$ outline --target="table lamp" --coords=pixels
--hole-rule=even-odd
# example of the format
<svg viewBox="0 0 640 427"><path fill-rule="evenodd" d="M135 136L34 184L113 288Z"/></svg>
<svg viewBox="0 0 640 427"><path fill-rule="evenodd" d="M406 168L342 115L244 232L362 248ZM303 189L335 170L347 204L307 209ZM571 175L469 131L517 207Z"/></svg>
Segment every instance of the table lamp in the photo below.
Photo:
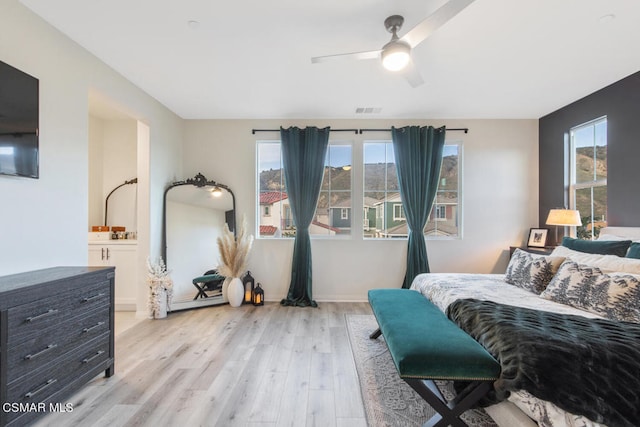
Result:
<svg viewBox="0 0 640 427"><path fill-rule="evenodd" d="M558 226L578 226L582 225L582 223L579 212L578 210L562 209L551 209L546 220L546 224L555 226L555 245L559 245L558 236Z"/></svg>

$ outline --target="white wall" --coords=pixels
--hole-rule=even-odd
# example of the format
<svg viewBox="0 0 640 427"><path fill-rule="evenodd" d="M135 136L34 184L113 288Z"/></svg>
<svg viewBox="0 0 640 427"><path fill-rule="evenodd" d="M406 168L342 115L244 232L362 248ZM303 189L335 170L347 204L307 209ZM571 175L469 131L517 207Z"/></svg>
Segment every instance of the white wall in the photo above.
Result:
<svg viewBox="0 0 640 427"><path fill-rule="evenodd" d="M144 270L144 261L149 253L154 257L160 255L162 201L163 188L178 174L183 125L182 120L78 45L47 24L16 0L0 0L0 60L38 78L40 85L40 180L0 177L0 275L8 274L60 265L87 265L88 198L88 147L89 93L94 92L110 100L130 116L148 125L149 141L146 146L138 147L138 168L145 171L138 189L144 207L138 217L140 269ZM140 292L138 298L139 311L145 305L144 292ZM144 275L140 275L142 289Z"/></svg>
<svg viewBox="0 0 640 427"><path fill-rule="evenodd" d="M411 124L445 126L452 128L469 127L469 133L449 132L446 139L463 141L463 240L426 241L432 272L503 272L508 261L508 246L523 244L530 228L538 225L538 139L537 120L406 120L400 121L378 120L320 120L316 121L238 120L196 120L187 122L185 134L184 165L185 179L200 171L209 178L229 185L236 195L238 218L245 213L252 234L256 235L256 140L279 140L279 133L263 133L252 135L251 129L277 129L281 126L329 125L333 128L386 128ZM407 240L363 241L361 229L356 225L350 239L312 239L313 265L313 297L317 300L365 300L368 288L397 287L403 282ZM253 276L264 285L266 300L278 300L286 296L289 285L293 240L258 240L254 244L249 266ZM362 168L356 159L362 159L362 141L390 138L390 133L365 133L361 135L334 132L330 140L352 140L354 158L353 189L362 188ZM361 198L355 196L353 210L362 211Z"/></svg>
<svg viewBox="0 0 640 427"><path fill-rule="evenodd" d="M92 225L100 225L104 224L104 198L102 189L104 185L103 161L102 156L103 151L104 127L104 121L94 116L89 116L89 136L88 140L89 144L88 151L89 164L88 189L88 220L89 230Z"/></svg>
<svg viewBox="0 0 640 427"><path fill-rule="evenodd" d="M137 121L132 119L104 119L90 116L89 124L89 232L91 225L104 225L105 205L105 200L111 191L125 182L137 177ZM137 231L137 185L131 184L120 187L110 195L108 209L108 225L125 226L127 231Z"/></svg>

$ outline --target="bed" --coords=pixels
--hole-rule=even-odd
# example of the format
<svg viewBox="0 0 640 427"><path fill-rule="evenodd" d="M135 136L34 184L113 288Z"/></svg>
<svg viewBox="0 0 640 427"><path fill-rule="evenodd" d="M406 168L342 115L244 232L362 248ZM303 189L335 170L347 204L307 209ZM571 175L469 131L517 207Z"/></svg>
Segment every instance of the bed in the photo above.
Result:
<svg viewBox="0 0 640 427"><path fill-rule="evenodd" d="M589 323L608 322L636 327L640 320L640 285L635 293L626 293L640 281L640 259L636 259L640 250L640 227L607 227L602 230L597 241L585 248L583 242L569 239L547 256L529 254L523 251L515 251L505 274L431 273L417 276L410 287L418 291L445 312L461 303L483 302L487 304L498 303L500 307L506 306L522 307L521 311L534 310L548 317L558 315L570 318L578 315L580 319L603 319ZM524 390L515 390L509 394L508 399L487 407L487 411L500 427L526 426L577 427L600 427L606 425L581 415L565 411L550 401L542 400ZM621 285L617 288L607 282L606 290L615 294L616 301L633 299L633 303L623 305L621 312L619 303L614 309L595 303L588 297L577 298L571 293L574 277L587 274L593 289L597 288L593 281L605 278ZM596 246L596 252L616 253L617 255L586 253ZM631 391L635 397L640 393L640 389ZM634 350L640 352L637 341ZM521 268L529 262L528 269Z"/></svg>

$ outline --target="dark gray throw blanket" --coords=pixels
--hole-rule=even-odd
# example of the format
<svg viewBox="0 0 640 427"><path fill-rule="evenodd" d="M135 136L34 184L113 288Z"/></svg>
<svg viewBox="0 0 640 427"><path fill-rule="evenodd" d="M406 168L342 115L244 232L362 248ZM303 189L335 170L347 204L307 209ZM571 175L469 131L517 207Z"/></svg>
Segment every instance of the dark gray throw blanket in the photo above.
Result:
<svg viewBox="0 0 640 427"><path fill-rule="evenodd" d="M495 383L491 398L496 402L506 399L511 391L524 390L540 399L551 402L566 411L612 427L623 426L635 427L640 425L640 325L547 312L472 299L455 300L447 309L447 316L480 343L501 363L502 371L500 378Z"/></svg>

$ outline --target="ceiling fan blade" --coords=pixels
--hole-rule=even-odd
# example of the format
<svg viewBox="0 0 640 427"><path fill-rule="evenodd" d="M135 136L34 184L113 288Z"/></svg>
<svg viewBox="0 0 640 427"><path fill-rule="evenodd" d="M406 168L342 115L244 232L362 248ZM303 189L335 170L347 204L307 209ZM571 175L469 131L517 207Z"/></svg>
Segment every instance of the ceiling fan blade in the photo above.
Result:
<svg viewBox="0 0 640 427"><path fill-rule="evenodd" d="M474 1L475 0L450 0L432 14L419 23L403 36L399 40L406 42L413 48L430 36L434 32Z"/></svg>
<svg viewBox="0 0 640 427"><path fill-rule="evenodd" d="M402 70L402 74L409 83L413 88L417 87L423 84L424 80L418 70L415 66L413 60L410 60L406 67Z"/></svg>
<svg viewBox="0 0 640 427"><path fill-rule="evenodd" d="M353 60L372 59L376 59L380 58L381 50L377 50L373 51L369 51L348 53L316 57L312 57L311 60L312 63L317 63L338 60Z"/></svg>

